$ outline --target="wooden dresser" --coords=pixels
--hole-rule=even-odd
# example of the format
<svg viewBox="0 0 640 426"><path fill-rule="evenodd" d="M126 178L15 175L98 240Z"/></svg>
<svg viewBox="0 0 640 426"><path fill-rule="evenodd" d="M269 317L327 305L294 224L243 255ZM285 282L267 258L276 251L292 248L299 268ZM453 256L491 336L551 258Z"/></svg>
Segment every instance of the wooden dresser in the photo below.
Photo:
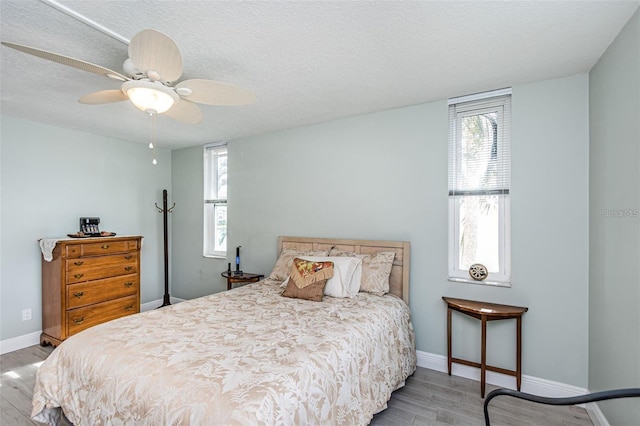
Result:
<svg viewBox="0 0 640 426"><path fill-rule="evenodd" d="M41 345L51 344L57 346L68 337L92 326L140 311L140 253L142 236L127 236L122 237L87 238L58 241L53 250L53 258L50 262L42 259L42 323L43 330L40 340Z"/></svg>

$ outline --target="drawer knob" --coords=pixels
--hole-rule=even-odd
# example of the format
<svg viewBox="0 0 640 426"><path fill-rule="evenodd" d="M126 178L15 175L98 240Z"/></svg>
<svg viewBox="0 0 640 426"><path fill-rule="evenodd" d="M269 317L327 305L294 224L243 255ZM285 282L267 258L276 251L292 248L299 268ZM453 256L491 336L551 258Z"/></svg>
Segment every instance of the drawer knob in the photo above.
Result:
<svg viewBox="0 0 640 426"><path fill-rule="evenodd" d="M125 311L129 311L132 310L134 305L132 304L125 306Z"/></svg>
<svg viewBox="0 0 640 426"><path fill-rule="evenodd" d="M124 255L125 260L129 260L134 256L130 255L126 255L125 257Z"/></svg>
<svg viewBox="0 0 640 426"><path fill-rule="evenodd" d="M125 284L124 282L124 286L128 288L132 287L133 286L133 282L126 282Z"/></svg>
<svg viewBox="0 0 640 426"><path fill-rule="evenodd" d="M101 248L106 250L107 249L109 248L109 245L105 244L106 245L102 245Z"/></svg>
<svg viewBox="0 0 640 426"><path fill-rule="evenodd" d="M130 271L134 268L131 266L127 266L123 268L125 269L123 270L128 271Z"/></svg>
<svg viewBox="0 0 640 426"><path fill-rule="evenodd" d="M73 276L77 279L81 278L81 276L82 278L84 274L80 273L81 274L76 274Z"/></svg>
<svg viewBox="0 0 640 426"><path fill-rule="evenodd" d="M81 261L77 261L73 263L75 264L73 265L80 266L85 262Z"/></svg>
<svg viewBox="0 0 640 426"><path fill-rule="evenodd" d="M85 292L74 292L73 296L79 298L83 297L84 293Z"/></svg>
<svg viewBox="0 0 640 426"><path fill-rule="evenodd" d="M79 324L83 323L84 319L84 317L79 317L81 318L74 318L74 324Z"/></svg>

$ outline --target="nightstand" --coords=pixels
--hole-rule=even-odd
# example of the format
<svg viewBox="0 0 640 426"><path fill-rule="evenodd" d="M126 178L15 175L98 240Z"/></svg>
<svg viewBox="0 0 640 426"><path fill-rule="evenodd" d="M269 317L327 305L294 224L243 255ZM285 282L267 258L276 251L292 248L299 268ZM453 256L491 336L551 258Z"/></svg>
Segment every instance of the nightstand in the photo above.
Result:
<svg viewBox="0 0 640 426"><path fill-rule="evenodd" d="M470 300L441 297L447 305L447 352L448 374L451 375L452 367L452 362L482 369L481 370L481 397L484 398L485 388L486 371L492 371L515 377L517 390L520 391L522 371L521 367L522 343L522 315L529 310L527 307L514 306L483 302ZM501 320L504 319L516 319L516 370L509 370L493 366L487 365L486 358L486 326L488 321ZM473 317L481 321L481 363L456 358L452 356L452 311L456 311L463 314Z"/></svg>
<svg viewBox="0 0 640 426"><path fill-rule="evenodd" d="M229 273L229 271L225 271L221 273L221 276L227 279L227 290L231 290L233 283L253 283L259 281L265 276L261 274L243 273L238 275L233 272Z"/></svg>

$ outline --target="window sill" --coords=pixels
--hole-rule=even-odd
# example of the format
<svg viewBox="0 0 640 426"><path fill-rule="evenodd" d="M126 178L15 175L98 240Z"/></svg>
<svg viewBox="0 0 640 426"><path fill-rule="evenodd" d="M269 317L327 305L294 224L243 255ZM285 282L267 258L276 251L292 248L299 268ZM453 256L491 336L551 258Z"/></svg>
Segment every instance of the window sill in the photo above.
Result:
<svg viewBox="0 0 640 426"><path fill-rule="evenodd" d="M211 255L203 254L203 257L213 259L227 260L227 256L225 255Z"/></svg>
<svg viewBox="0 0 640 426"><path fill-rule="evenodd" d="M488 285L492 286L510 288L511 286L511 282L506 282L492 281L488 280L478 281L471 279L455 277L448 277L448 281L453 282L457 282L470 284L483 285Z"/></svg>

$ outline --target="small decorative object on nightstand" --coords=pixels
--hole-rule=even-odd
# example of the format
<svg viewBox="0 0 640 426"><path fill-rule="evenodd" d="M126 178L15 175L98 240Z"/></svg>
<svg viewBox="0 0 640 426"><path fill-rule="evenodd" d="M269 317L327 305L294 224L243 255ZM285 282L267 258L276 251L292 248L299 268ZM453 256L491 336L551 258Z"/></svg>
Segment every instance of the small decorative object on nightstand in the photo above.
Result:
<svg viewBox="0 0 640 426"><path fill-rule="evenodd" d="M243 273L244 272L237 273L233 271L228 270L221 273L222 277L227 278L227 290L231 290L233 283L251 283L259 281L265 276L261 274Z"/></svg>

